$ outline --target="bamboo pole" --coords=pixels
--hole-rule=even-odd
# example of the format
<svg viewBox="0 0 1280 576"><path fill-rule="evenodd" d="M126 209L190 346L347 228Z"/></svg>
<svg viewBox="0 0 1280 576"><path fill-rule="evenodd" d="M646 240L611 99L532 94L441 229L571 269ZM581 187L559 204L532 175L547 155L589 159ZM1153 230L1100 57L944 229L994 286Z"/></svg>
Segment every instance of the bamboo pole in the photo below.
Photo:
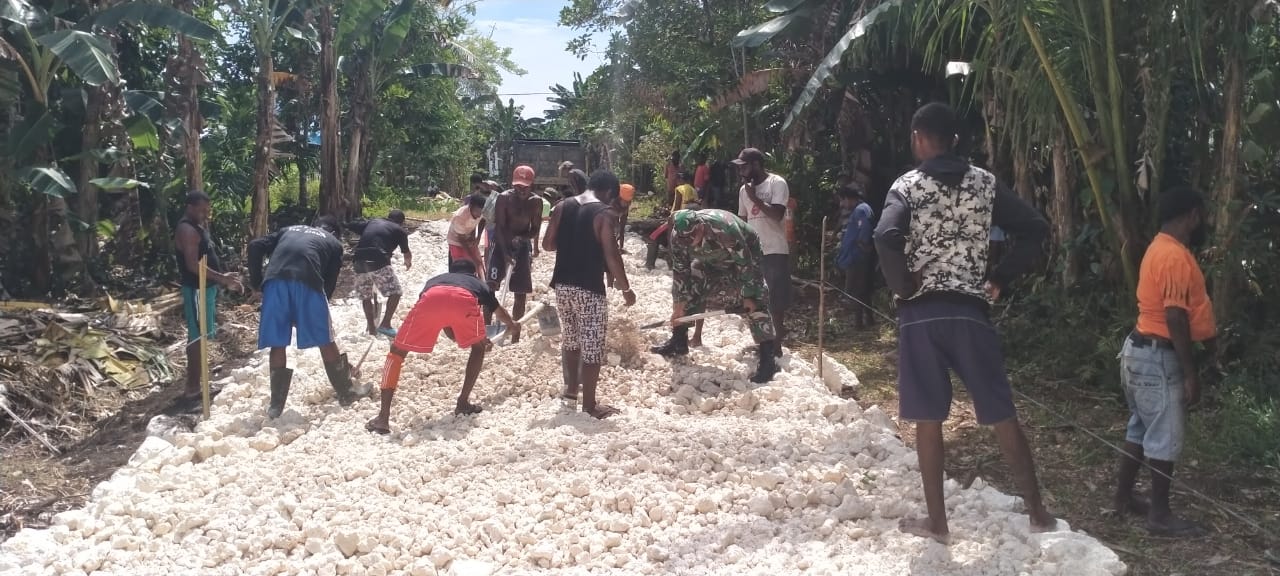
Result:
<svg viewBox="0 0 1280 576"><path fill-rule="evenodd" d="M200 337L199 345L200 349L200 375L202 394L202 415L206 420L210 415L210 397L208 347L208 339L204 337L208 332L207 301L207 256L203 256L200 261L197 302L198 310L198 321Z"/></svg>
<svg viewBox="0 0 1280 576"><path fill-rule="evenodd" d="M825 263L828 216L824 216L822 220L820 242L820 275L818 317L818 374L821 381L824 377L823 359L824 353L825 304L825 294L826 290L825 283Z"/></svg>

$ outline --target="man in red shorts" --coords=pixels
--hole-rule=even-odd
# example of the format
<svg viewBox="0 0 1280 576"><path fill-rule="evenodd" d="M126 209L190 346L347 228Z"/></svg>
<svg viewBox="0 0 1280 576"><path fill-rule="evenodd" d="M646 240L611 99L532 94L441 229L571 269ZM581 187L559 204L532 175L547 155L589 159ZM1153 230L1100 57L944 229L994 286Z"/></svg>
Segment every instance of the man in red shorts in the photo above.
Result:
<svg viewBox="0 0 1280 576"><path fill-rule="evenodd" d="M436 276L427 282L416 304L406 317L385 360L381 384L381 406L379 414L366 424L366 430L381 434L388 434L391 403L397 388L404 359L408 352L428 354L432 352L442 331L462 348L470 348L470 355L465 371L464 382L455 407L455 415L468 415L480 413L483 408L469 403L468 399L482 366L487 351L493 346L486 335L482 307L491 307L513 336L518 335L519 327L497 300L492 290L477 277L474 264L468 260L456 260L451 263L448 273Z"/></svg>

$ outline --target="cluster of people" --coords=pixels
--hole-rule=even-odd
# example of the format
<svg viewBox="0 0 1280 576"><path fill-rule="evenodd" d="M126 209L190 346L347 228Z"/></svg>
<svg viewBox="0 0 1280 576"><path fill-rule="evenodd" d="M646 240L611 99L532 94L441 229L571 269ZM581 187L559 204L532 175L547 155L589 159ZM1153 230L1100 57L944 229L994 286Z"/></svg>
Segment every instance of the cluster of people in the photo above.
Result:
<svg viewBox="0 0 1280 576"><path fill-rule="evenodd" d="M1019 423L997 331L989 319L989 307L1038 259L1049 229L1046 219L989 173L954 153L960 124L950 106L932 103L917 110L911 124L911 147L918 165L893 182L878 220L855 184L839 188L840 204L850 212L837 259L852 294L866 301L878 262L897 311L899 416L914 423L927 515L900 521L900 530L947 543L949 535L943 492L943 423L950 414L953 371L969 391L979 423L991 426L1022 495L1033 531L1051 530L1058 524L1042 502L1031 450ZM543 235L543 201L533 193L534 168L516 166L510 189L500 192L495 182L473 178L471 195L450 220L448 273L429 279L398 331L389 325L402 291L390 261L394 249L402 250L406 270L413 264L400 212L351 226L362 235L355 251L356 286L363 303L369 333L394 339L382 367L380 412L365 425L371 432L390 433L390 409L407 353L432 353L442 332L470 355L454 412L463 416L483 411L468 400L492 342L487 328L495 315L515 343L532 285L532 261L542 252L556 254L551 280L562 330L563 398L597 419L618 413L597 397L607 329L609 289L619 293L627 307L637 302L622 261L622 229L635 190L607 170L588 175L565 164L571 191L551 209ZM1174 465L1184 444L1186 408L1199 400L1200 387L1192 344L1213 345L1216 327L1203 275L1191 250L1204 239L1206 210L1202 197L1188 188L1173 188L1161 197L1161 230L1147 250L1140 269L1137 320L1118 357L1130 411L1114 500L1116 512L1142 514L1152 534L1190 537L1204 529L1173 514L1169 502ZM778 372L791 286L789 250L783 221L790 194L785 179L764 169L765 154L747 147L733 160L742 181L736 213L706 205L696 178L668 175L675 208L667 224L673 275L671 337L652 352L676 357L701 344L701 326L685 317L714 309L739 314L748 323L760 357L751 381L766 383ZM289 226L249 243L249 286L263 295L258 347L270 349L270 418L282 414L292 380L285 353L296 329L298 349L318 347L338 401L345 406L370 393L335 343L328 308L343 264L339 223L325 216L310 226ZM212 310L218 287L243 290L239 276L224 271L211 247L207 226L210 199L194 191L175 230L189 340L188 365L199 363L198 339L213 336ZM203 334L197 326L200 259L207 258L209 286L204 298L211 322ZM1150 500L1135 496L1134 485L1144 460L1152 470ZM199 402L199 379L190 370L181 403ZM1014 240L1001 257L993 258L992 229ZM504 280L516 299L510 314L496 296ZM388 300L384 315L376 316L378 293ZM873 322L869 313L852 318L858 327Z"/></svg>

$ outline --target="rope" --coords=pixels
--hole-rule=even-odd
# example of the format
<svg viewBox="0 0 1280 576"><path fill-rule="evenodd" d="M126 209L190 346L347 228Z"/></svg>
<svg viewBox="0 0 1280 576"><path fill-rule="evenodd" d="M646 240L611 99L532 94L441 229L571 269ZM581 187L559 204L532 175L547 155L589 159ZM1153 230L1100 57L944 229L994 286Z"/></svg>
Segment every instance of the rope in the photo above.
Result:
<svg viewBox="0 0 1280 576"><path fill-rule="evenodd" d="M1181 490L1211 505L1227 515L1245 524L1269 541L1277 540L1276 533L1265 528L1258 523L1237 512L1229 505L1219 501L1191 487L1184 482L1159 470L1143 459L1138 459L1119 446L1095 432L1019 390L1011 387L1015 395L1052 415L1059 421L1086 434L1086 435L1125 457L1138 462L1141 466L1166 479ZM827 282L820 283L816 281L793 277L793 280L824 286L844 296L888 321L895 332L898 328L896 319L892 318L870 305ZM1024 376L1024 370L1010 371L1011 375Z"/></svg>

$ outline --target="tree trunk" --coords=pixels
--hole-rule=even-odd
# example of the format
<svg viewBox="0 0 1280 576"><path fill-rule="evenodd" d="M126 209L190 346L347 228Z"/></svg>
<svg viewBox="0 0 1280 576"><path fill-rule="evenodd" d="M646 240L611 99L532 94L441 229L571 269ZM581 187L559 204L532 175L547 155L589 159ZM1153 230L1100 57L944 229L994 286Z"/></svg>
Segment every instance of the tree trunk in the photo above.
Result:
<svg viewBox="0 0 1280 576"><path fill-rule="evenodd" d="M1052 224L1052 242L1061 264L1063 286L1068 287L1074 284L1079 276L1079 260L1074 241L1077 223L1076 205L1077 177L1071 154L1070 142L1065 132L1060 132L1052 148L1053 174L1052 198L1049 208L1049 219Z"/></svg>
<svg viewBox="0 0 1280 576"><path fill-rule="evenodd" d="M106 89L106 85L95 87L86 87L87 97L85 109L85 120L83 124L80 150L84 153L78 163L79 167L78 176L76 180L78 196L78 214L81 220L89 225L77 233L78 248L82 255L91 258L98 254L97 224L99 213L98 188L90 184L90 180L98 177L99 163L87 152L100 148L101 118Z"/></svg>
<svg viewBox="0 0 1280 576"><path fill-rule="evenodd" d="M371 69L374 56L367 51L359 56L355 72L351 81L352 91L350 110L349 148L345 190L347 196L346 200L345 215L349 218L360 214L363 191L360 187L362 172L361 162L367 155L363 148L367 143L368 138L366 134L373 111Z"/></svg>
<svg viewBox="0 0 1280 576"><path fill-rule="evenodd" d="M1223 97L1224 111L1218 170L1211 204L1217 210L1213 217L1215 251L1224 257L1230 254L1234 229L1241 224L1235 220L1235 213L1238 209L1238 195L1241 166L1240 152L1243 133L1243 123L1245 59L1247 46L1240 39L1233 39L1227 48ZM1215 317L1225 320L1230 317L1239 280L1237 259L1227 257L1214 280ZM1229 20L1232 24L1229 30L1245 30L1244 9L1236 2Z"/></svg>
<svg viewBox="0 0 1280 576"><path fill-rule="evenodd" d="M320 202L319 211L325 215L342 216L343 194L341 167L336 58L334 43L334 30L333 1L323 3L320 14L319 32L321 48L320 61L320 88L321 108L320 119L321 141L320 176Z"/></svg>
<svg viewBox="0 0 1280 576"><path fill-rule="evenodd" d="M1013 157L1014 190L1017 195L1024 200L1033 205L1037 205L1034 196L1034 175L1029 152L1024 149L1020 148L1014 150Z"/></svg>
<svg viewBox="0 0 1280 576"><path fill-rule="evenodd" d="M180 60L185 63L179 89L181 105L180 118L185 130L182 146L185 163L185 173L188 191L204 191L200 139L203 128L203 119L199 105L199 87L204 81L200 64L202 60L188 36L179 35L178 51ZM194 3L190 0L180 0L174 6L188 13L192 12Z"/></svg>
<svg viewBox="0 0 1280 576"><path fill-rule="evenodd" d="M50 249L50 233L49 214L52 198L43 194L37 194L31 220L33 235L33 257L32 284L34 295L42 298L48 295L52 288L52 257Z"/></svg>
<svg viewBox="0 0 1280 576"><path fill-rule="evenodd" d="M308 190L308 178L306 162L300 159L296 163L298 174L298 207L302 210L306 210L309 203Z"/></svg>
<svg viewBox="0 0 1280 576"><path fill-rule="evenodd" d="M269 46L260 50L258 55L259 67L257 78L257 134L255 144L255 160L253 180L253 190L250 227L250 238L264 237L268 232L270 207L269 182L270 184L271 146L275 108L275 89L272 81L273 65L272 55Z"/></svg>

